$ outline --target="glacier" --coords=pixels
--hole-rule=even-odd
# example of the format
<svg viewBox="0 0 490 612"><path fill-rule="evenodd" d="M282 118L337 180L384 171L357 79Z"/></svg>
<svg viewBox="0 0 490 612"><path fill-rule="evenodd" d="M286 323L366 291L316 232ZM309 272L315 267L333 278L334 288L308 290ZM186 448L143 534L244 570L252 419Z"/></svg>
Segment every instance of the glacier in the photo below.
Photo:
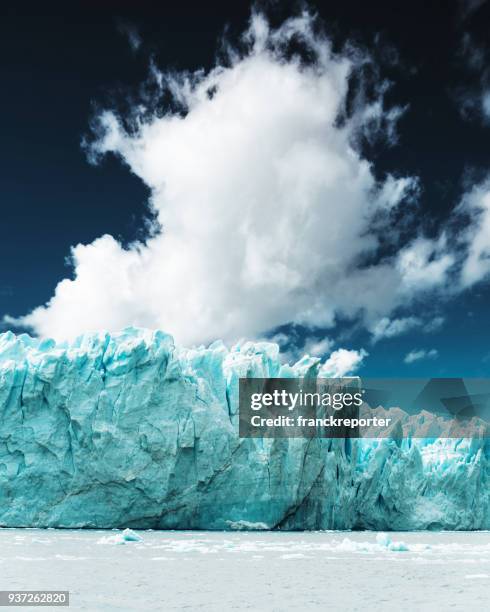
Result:
<svg viewBox="0 0 490 612"><path fill-rule="evenodd" d="M388 530L490 530L489 439L408 438L402 439L241 439L238 435L238 381L240 377L325 376L320 359L306 356L294 365L280 364L278 345L266 342L241 342L229 350L220 340L207 347L188 349L177 346L170 335L160 331L130 328L114 334L100 332L84 335L67 344L7 332L0 335L0 527L184 529Z"/></svg>

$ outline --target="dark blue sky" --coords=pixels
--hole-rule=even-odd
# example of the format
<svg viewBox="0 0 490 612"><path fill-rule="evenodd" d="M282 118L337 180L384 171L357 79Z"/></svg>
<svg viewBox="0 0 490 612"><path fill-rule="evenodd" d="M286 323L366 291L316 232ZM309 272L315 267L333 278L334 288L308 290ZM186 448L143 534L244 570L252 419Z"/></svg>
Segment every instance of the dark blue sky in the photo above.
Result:
<svg viewBox="0 0 490 612"><path fill-rule="evenodd" d="M97 167L88 164L80 143L97 108L115 102L119 105L127 91L135 92L147 73L149 59L152 55L160 66L192 69L212 65L218 40L227 26L231 33L243 31L250 9L249 2L191 2L169 3L143 2L72 2L57 6L23 3L21 8L2 8L0 20L1 106L2 112L1 167L0 314L21 315L50 299L57 282L71 273L65 261L71 246L79 242L87 243L106 232L126 242L142 235L148 190L122 164L110 157ZM394 172L420 176L422 186L421 209L426 230L434 231L459 201L466 176L483 177L490 169L490 128L475 114L464 120L461 113L460 93L478 87L479 76L470 70L461 53L465 33L471 35L485 57L490 20L490 6L484 4L471 14L464 14L468 3L436 1L394 2L343 1L318 3L318 10L337 46L349 39L371 50L384 76L393 82L387 101L410 105L399 124L399 144L389 149L380 143L365 146L365 154L376 163L377 173ZM481 285L448 303L419 305L447 318L443 328L431 334L411 333L371 345L365 332L350 333L349 342L354 348L363 346L371 353L363 373L371 375L419 375L469 376L486 375L490 366L490 333L487 321L490 293L487 285ZM415 348L438 349L439 358L403 366L403 355ZM269 15L278 21L299 3L269 3ZM134 53L121 29L134 28L142 39L142 47Z"/></svg>

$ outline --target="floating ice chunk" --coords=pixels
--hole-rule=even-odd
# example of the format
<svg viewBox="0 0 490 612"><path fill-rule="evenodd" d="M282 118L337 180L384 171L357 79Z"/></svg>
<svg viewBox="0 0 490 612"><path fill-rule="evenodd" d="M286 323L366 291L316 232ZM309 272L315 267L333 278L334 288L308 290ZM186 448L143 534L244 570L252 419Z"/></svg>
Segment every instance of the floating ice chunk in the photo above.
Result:
<svg viewBox="0 0 490 612"><path fill-rule="evenodd" d="M385 533L378 533L376 536L376 542L380 547L384 548L388 548L391 543L391 538Z"/></svg>
<svg viewBox="0 0 490 612"><path fill-rule="evenodd" d="M366 542L355 542L349 538L345 538L336 546L332 547L332 550L336 550L344 552L371 552L373 548L373 544Z"/></svg>
<svg viewBox="0 0 490 612"><path fill-rule="evenodd" d="M143 540L141 536L130 529L127 528L121 532L108 536L104 536L98 540L97 544L114 544L123 545L129 542L139 542Z"/></svg>
<svg viewBox="0 0 490 612"><path fill-rule="evenodd" d="M128 528L127 528L122 532L122 536L124 540L124 541L129 542L137 541L141 541L143 540L142 536L141 536L132 530Z"/></svg>
<svg viewBox="0 0 490 612"><path fill-rule="evenodd" d="M422 552L431 548L429 545L417 544L407 544L401 541L393 541L389 535L385 533L377 533L375 542L360 542L354 541L349 538L345 538L337 545L331 549L346 552L370 552L370 553L383 551L398 552Z"/></svg>
<svg viewBox="0 0 490 612"><path fill-rule="evenodd" d="M262 522L252 522L244 520L237 521L227 521L227 525L228 525L230 529L235 530L250 531L265 530L269 530L270 528L266 523Z"/></svg>
<svg viewBox="0 0 490 612"><path fill-rule="evenodd" d="M395 542L385 533L378 533L376 537L376 542L379 547L392 551L402 552L410 550L408 546L403 542Z"/></svg>
<svg viewBox="0 0 490 612"><path fill-rule="evenodd" d="M121 545L126 543L123 537L122 538L122 534L119 533L114 535L101 537L97 542L97 544L108 544L112 545L117 544Z"/></svg>

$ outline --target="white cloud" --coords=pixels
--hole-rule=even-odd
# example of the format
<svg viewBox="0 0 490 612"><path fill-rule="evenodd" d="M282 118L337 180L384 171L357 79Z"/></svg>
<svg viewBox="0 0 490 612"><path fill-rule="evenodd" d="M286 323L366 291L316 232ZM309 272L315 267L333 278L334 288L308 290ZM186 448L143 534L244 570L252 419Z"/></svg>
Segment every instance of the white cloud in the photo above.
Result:
<svg viewBox="0 0 490 612"><path fill-rule="evenodd" d="M460 235L460 239L466 244L466 254L463 262L461 274L461 285L466 288L488 277L490 270L490 178L473 187L470 191L466 193L459 207L459 212L470 217L471 222Z"/></svg>
<svg viewBox="0 0 490 612"><path fill-rule="evenodd" d="M410 295L416 292L432 290L436 287L444 287L448 279L449 273L456 261L454 255L448 248L446 235L442 234L439 239L433 240L422 237L418 238L400 252L397 263L402 279L402 287L405 292Z"/></svg>
<svg viewBox="0 0 490 612"><path fill-rule="evenodd" d="M438 356L438 351L435 349L426 350L422 349L420 350L412 350L405 356L404 361L407 365L417 361L425 359L436 359Z"/></svg>
<svg viewBox="0 0 490 612"><path fill-rule="evenodd" d="M321 357L331 350L333 345L333 341L329 338L324 338L320 340L312 338L309 338L306 342L302 350L304 354L316 357Z"/></svg>
<svg viewBox="0 0 490 612"><path fill-rule="evenodd" d="M419 317L411 316L407 317L390 319L389 317L384 317L378 321L371 327L372 339L374 343L382 339L392 338L409 332L416 329L428 333L436 331L444 324L445 319L441 316L437 316L429 320L425 320Z"/></svg>
<svg viewBox="0 0 490 612"><path fill-rule="evenodd" d="M289 329L287 334L283 332L278 332L271 337L261 338L264 341L277 343L280 349L281 358L283 363L294 363L306 356L323 358L326 354L331 352L335 343L332 339L327 337L319 339L312 336L306 336L293 329Z"/></svg>
<svg viewBox="0 0 490 612"><path fill-rule="evenodd" d="M483 114L487 119L490 118L490 91L485 89L482 93L481 100L481 109Z"/></svg>
<svg viewBox="0 0 490 612"><path fill-rule="evenodd" d="M322 338L312 335L304 335L309 331L303 329L300 331L293 328L289 328L288 333L280 332L262 339L262 341L269 342L274 342L279 345L281 357L283 363L294 363L306 356L323 358L332 351L335 343L333 339L326 337Z"/></svg>
<svg viewBox="0 0 490 612"><path fill-rule="evenodd" d="M358 351L354 350L349 350L341 348L333 352L325 362L321 368L319 374L320 376L338 378L354 373L361 365L363 361L369 354L363 349Z"/></svg>
<svg viewBox="0 0 490 612"><path fill-rule="evenodd" d="M428 321L424 324L423 329L424 331L429 333L437 331L443 326L445 322L445 318L441 316L435 316L434 318Z"/></svg>
<svg viewBox="0 0 490 612"><path fill-rule="evenodd" d="M228 60L207 73L163 74L152 68L152 75L163 96L171 95L182 112L154 110L140 105L125 123L114 111L103 111L96 122L97 137L89 151L93 160L112 152L151 188L151 206L164 231L126 249L110 234L72 249L74 279L60 281L51 300L15 322L29 326L39 335L69 339L84 331L99 329L117 330L128 325L165 329L183 343L202 343L220 337L230 342L240 337L257 337L283 324L298 323L315 328L333 326L338 315L353 317L363 314L369 327L421 293L446 287L456 261L445 234L433 241L420 235L391 255L380 259L378 234L398 236L389 214L406 203L412 203L418 191L417 178L388 176L384 182L376 181L372 166L361 154L357 144L362 136L377 134L392 139L400 108L384 109L381 94L373 101L360 94L352 114L346 117L346 102L350 76L369 60L353 50L334 55L326 37L313 31L312 18L305 14L272 31L263 16L254 15L242 42L249 45L245 53L230 49ZM301 43L315 59L310 64L286 54L292 39Z"/></svg>
<svg viewBox="0 0 490 612"><path fill-rule="evenodd" d="M281 363L301 365L304 375L314 362L320 364L328 352L329 356L319 368L319 377L341 377L352 374L361 366L368 353L362 348L358 350L352 350L341 348L332 351L334 341L329 338L324 338L320 340L310 337L301 342L301 338L293 330L290 334L278 333L267 341L279 344Z"/></svg>
<svg viewBox="0 0 490 612"><path fill-rule="evenodd" d="M331 326L338 311L352 317L362 309L372 316L388 312L398 299L396 294L401 282L400 273L391 262L356 269L355 264L363 255L376 252L378 244L375 235L368 232L370 220L380 209L397 206L417 181L390 177L385 184L376 182L370 165L353 146L360 132L377 119L380 131L390 125L379 100L359 106L353 117L339 125L335 122L345 106L349 76L361 60L353 54L333 55L328 40L312 31L312 19L307 15L286 22L279 30L271 30L263 18L255 14L245 38L251 43L247 54L230 53L230 65L190 75L159 75L162 83L186 109L186 114L135 114L132 133L127 133L115 112L103 112L99 118L99 135L90 152L95 156L111 152L119 156L152 190L151 203L165 231L146 242L125 250L111 235L104 236L88 245L77 245L72 252L75 279L60 282L51 301L21 320L43 336L70 337L89 329L115 329L132 324L168 330L185 343L256 336L274 327L292 321L315 326ZM310 66L295 58L286 59L284 50L291 38L300 39L317 60Z"/></svg>
<svg viewBox="0 0 490 612"><path fill-rule="evenodd" d="M462 117L466 119L477 117L481 119L487 124L490 122L490 71L488 68L488 52L486 48L486 44L481 44L470 32L464 32L461 39L459 54L466 65L469 72L473 74L470 83L467 78L464 83L455 90L455 97Z"/></svg>
<svg viewBox="0 0 490 612"><path fill-rule="evenodd" d="M388 175L379 193L378 203L381 208L391 209L396 207L403 200L407 203L415 202L420 192L419 182L412 177L396 178L392 175Z"/></svg>
<svg viewBox="0 0 490 612"><path fill-rule="evenodd" d="M373 334L373 343L385 338L391 338L405 333L415 328L419 327L422 323L418 317L408 317L395 319L391 319L387 317L384 317L377 322L371 329L371 333Z"/></svg>

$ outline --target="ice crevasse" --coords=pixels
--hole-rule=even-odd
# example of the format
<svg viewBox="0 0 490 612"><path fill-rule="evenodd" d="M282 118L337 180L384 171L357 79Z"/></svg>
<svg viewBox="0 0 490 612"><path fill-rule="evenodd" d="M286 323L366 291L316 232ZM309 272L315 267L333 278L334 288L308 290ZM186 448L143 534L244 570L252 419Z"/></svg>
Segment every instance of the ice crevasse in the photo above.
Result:
<svg viewBox="0 0 490 612"><path fill-rule="evenodd" d="M277 345L263 342L238 344L230 350L218 341L206 348L186 349L176 346L171 336L162 332L129 328L117 334L87 334L70 343L61 344L6 332L0 336L0 526L23 527L198 529L354 529L399 530L432 529L490 529L489 441L445 438L391 440L293 439L240 439L238 435L238 381L241 376L277 377L322 375L319 359L306 357L293 366L280 364Z"/></svg>

